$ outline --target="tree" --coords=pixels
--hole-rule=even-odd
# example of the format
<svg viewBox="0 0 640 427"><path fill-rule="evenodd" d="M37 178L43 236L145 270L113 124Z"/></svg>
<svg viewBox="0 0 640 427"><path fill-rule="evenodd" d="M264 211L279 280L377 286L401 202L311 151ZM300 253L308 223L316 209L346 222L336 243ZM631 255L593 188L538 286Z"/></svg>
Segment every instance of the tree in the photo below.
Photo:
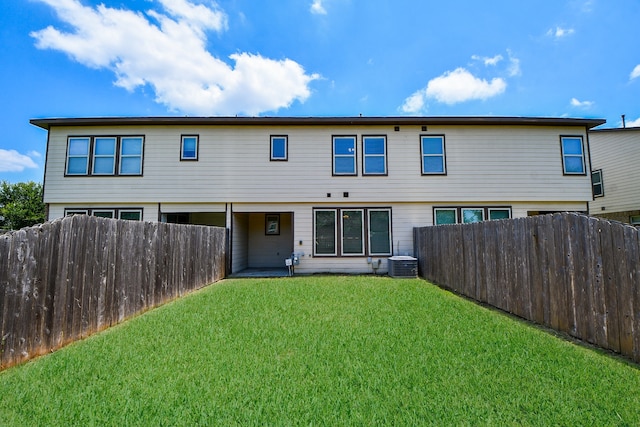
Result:
<svg viewBox="0 0 640 427"><path fill-rule="evenodd" d="M43 188L42 184L33 182L19 183L12 184L6 181L2 181L0 185L0 228L9 229L18 229L40 223L45 222L45 205L43 201Z"/></svg>

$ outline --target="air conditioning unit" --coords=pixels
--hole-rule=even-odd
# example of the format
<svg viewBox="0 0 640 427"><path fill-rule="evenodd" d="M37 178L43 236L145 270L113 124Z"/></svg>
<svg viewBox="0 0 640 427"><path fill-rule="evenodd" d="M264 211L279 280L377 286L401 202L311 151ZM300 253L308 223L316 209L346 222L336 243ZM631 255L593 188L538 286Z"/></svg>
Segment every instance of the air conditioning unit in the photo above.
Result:
<svg viewBox="0 0 640 427"><path fill-rule="evenodd" d="M393 256L388 259L388 276L396 278L416 278L418 274L417 258L409 256Z"/></svg>

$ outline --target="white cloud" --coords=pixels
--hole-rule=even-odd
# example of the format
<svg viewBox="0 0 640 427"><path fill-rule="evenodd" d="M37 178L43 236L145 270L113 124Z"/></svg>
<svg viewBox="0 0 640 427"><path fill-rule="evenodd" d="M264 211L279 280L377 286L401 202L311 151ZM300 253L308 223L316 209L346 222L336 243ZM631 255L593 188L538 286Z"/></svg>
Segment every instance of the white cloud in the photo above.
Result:
<svg viewBox="0 0 640 427"><path fill-rule="evenodd" d="M452 105L458 103L473 100L484 100L500 94L504 92L507 85L504 79L500 78L493 78L490 82L486 80L478 78L465 69L460 67L453 71L447 72L442 75L431 80L428 84L426 90L426 96L443 103Z"/></svg>
<svg viewBox="0 0 640 427"><path fill-rule="evenodd" d="M405 113L412 114L416 114L421 113L424 109L426 94L425 90L421 89L408 97L399 109Z"/></svg>
<svg viewBox="0 0 640 427"><path fill-rule="evenodd" d="M634 68L630 74L630 79L634 79L640 77L640 64Z"/></svg>
<svg viewBox="0 0 640 427"><path fill-rule="evenodd" d="M625 126L628 127L640 127L640 116L638 119L629 121L625 121Z"/></svg>
<svg viewBox="0 0 640 427"><path fill-rule="evenodd" d="M164 11L148 10L146 14L129 10L110 8L100 4L95 8L83 6L78 0L40 0L55 9L60 19L74 28L70 33L51 27L31 33L39 49L52 49L65 52L78 62L90 67L112 70L116 77L115 84L128 90L147 85L151 86L155 92L157 101L174 110L189 114L210 115L243 113L252 115L287 107L296 101L304 102L310 95L309 83L320 77L316 74L307 74L301 65L289 59L273 60L257 54L235 53L229 57L234 66L214 56L206 50L207 32L212 31L222 32L227 28L227 15L214 3L210 6L192 3L187 0L158 0Z"/></svg>
<svg viewBox="0 0 640 427"><path fill-rule="evenodd" d="M478 55L473 55L472 58L474 60L478 60L483 62L485 66L494 66L498 64L502 59L503 61L503 56L499 54L492 57L482 57Z"/></svg>
<svg viewBox="0 0 640 427"><path fill-rule="evenodd" d="M520 60L512 55L512 52L509 50L507 50L509 58L509 65L507 71L509 76L512 77L521 75Z"/></svg>
<svg viewBox="0 0 640 427"><path fill-rule="evenodd" d="M327 12L322 3L323 0L313 0L313 2L310 9L312 13L317 14L325 15L328 13Z"/></svg>
<svg viewBox="0 0 640 427"><path fill-rule="evenodd" d="M594 105L594 102L592 101L579 101L578 99L574 98L572 98L570 102L573 107L584 108L588 108Z"/></svg>
<svg viewBox="0 0 640 427"><path fill-rule="evenodd" d="M21 172L27 168L36 168L39 166L29 156L21 154L15 150L8 150L0 149L0 172ZM35 152L31 152L30 155L31 155ZM37 152L38 156L41 155Z"/></svg>
<svg viewBox="0 0 640 427"><path fill-rule="evenodd" d="M554 29L549 29L547 32L547 36L550 36L558 39L564 37L568 36L574 33L576 31L575 30L571 28L567 28L557 27Z"/></svg>

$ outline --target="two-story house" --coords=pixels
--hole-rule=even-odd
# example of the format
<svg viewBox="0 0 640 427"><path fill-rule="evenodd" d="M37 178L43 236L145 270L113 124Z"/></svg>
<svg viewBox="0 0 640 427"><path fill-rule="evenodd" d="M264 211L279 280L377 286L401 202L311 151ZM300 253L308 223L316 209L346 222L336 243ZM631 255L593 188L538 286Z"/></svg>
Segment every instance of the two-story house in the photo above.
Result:
<svg viewBox="0 0 640 427"><path fill-rule="evenodd" d="M594 199L590 206L590 214L608 219L640 226L640 187L635 179L635 175L640 167L640 127L626 128L596 129L589 132L592 160L592 178Z"/></svg>
<svg viewBox="0 0 640 427"><path fill-rule="evenodd" d="M44 194L49 219L80 213L124 219L173 222L225 226L229 232L231 274L252 267L281 267L293 251L300 256L297 273L329 272L344 273L385 272L389 255L413 255L413 228L419 226L511 218L556 211L587 211L592 195L588 131L605 120L559 118L482 117L134 117L128 118L67 118L33 119L31 123L48 131Z"/></svg>

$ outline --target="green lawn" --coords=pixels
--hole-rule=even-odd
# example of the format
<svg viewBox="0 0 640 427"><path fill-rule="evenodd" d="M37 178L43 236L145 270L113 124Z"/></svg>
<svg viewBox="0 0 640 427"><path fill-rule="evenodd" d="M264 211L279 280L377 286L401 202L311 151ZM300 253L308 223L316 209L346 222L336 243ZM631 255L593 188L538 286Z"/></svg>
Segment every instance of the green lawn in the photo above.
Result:
<svg viewBox="0 0 640 427"><path fill-rule="evenodd" d="M226 280L45 357L0 373L0 425L88 425L111 426L138 425L459 425L640 425L640 371L636 366L571 343L496 312L478 306L420 280L364 276L315 276L278 279Z"/></svg>

